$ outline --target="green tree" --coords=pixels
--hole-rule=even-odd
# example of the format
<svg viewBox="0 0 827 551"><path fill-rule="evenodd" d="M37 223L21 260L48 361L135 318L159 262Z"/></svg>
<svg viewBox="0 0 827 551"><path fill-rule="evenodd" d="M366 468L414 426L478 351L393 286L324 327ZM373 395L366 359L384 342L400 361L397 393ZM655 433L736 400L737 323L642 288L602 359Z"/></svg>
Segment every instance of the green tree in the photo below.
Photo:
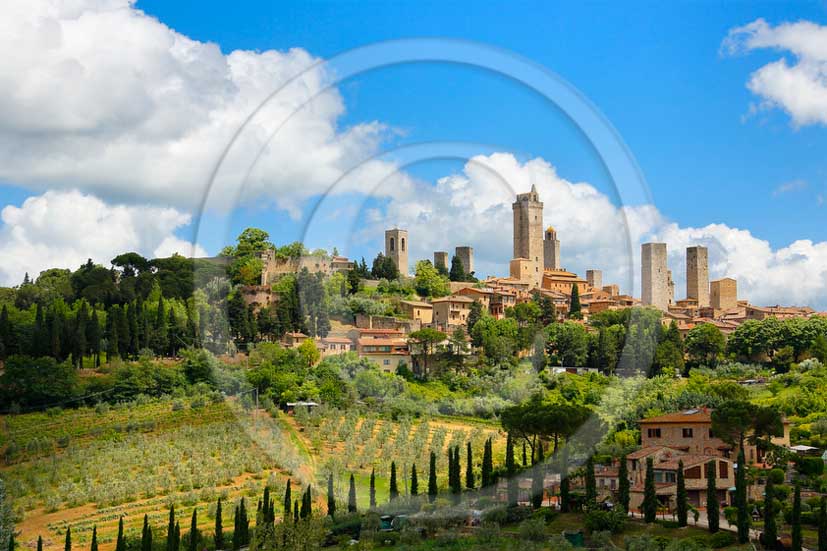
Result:
<svg viewBox="0 0 827 551"><path fill-rule="evenodd" d="M357 502L356 489L354 476L351 472L349 483L348 504L348 512L353 513L357 512Z"/></svg>
<svg viewBox="0 0 827 551"><path fill-rule="evenodd" d="M450 281L457 282L461 282L466 281L467 277L464 266L461 261L458 257L454 255L451 260L451 265L450 269L449 274Z"/></svg>
<svg viewBox="0 0 827 551"><path fill-rule="evenodd" d="M152 551L152 534L148 519L148 515L145 513L142 531L141 544L141 551Z"/></svg>
<svg viewBox="0 0 827 551"><path fill-rule="evenodd" d="M220 550L224 549L223 521L222 514L222 501L219 496L217 503L215 516L214 535L214 542L216 550Z"/></svg>
<svg viewBox="0 0 827 551"><path fill-rule="evenodd" d="M471 490L475 488L475 480L473 466L473 462L471 442L470 441L466 443L466 464L465 481L465 485L467 489Z"/></svg>
<svg viewBox="0 0 827 551"><path fill-rule="evenodd" d="M487 488L493 484L493 468L492 445L491 438L488 438L485 442L482 462L481 467L481 484L482 488Z"/></svg>
<svg viewBox="0 0 827 551"><path fill-rule="evenodd" d="M432 328L427 327L410 333L408 336L408 341L411 348L417 357L421 358L421 372L426 375L429 373L428 365L428 359L434 355L437 346L447 339L447 334Z"/></svg>
<svg viewBox="0 0 827 551"><path fill-rule="evenodd" d="M622 511L627 512L629 511L630 499L630 488L627 459L625 454L621 456L618 474L619 480L619 500Z"/></svg>
<svg viewBox="0 0 827 551"><path fill-rule="evenodd" d="M411 474L410 489L410 493L413 497L418 495L418 476L415 462L412 466Z"/></svg>
<svg viewBox="0 0 827 551"><path fill-rule="evenodd" d="M95 526L94 524L90 547L90 551L98 551L97 532L96 524ZM38 540L38 551L42 551L42 539L39 535Z"/></svg>
<svg viewBox="0 0 827 551"><path fill-rule="evenodd" d="M392 461L390 471L389 494L390 501L392 501L399 496L399 492L397 484L397 475L396 466L394 461Z"/></svg>
<svg viewBox="0 0 827 551"><path fill-rule="evenodd" d="M802 549L801 507L801 487L798 481L795 485L791 521L792 534L791 536L792 542L791 551L801 551Z"/></svg>
<svg viewBox="0 0 827 551"><path fill-rule="evenodd" d="M644 497L642 507L644 515L644 519L646 523L653 523L656 519L658 504L654 479L654 466L653 459L651 456L646 458L646 467L644 491Z"/></svg>
<svg viewBox="0 0 827 551"><path fill-rule="evenodd" d="M430 453L430 459L428 485L428 496L429 502L433 503L437 497L438 489L437 483L436 462L436 455L433 449Z"/></svg>
<svg viewBox="0 0 827 551"><path fill-rule="evenodd" d="M483 317L482 305L479 301L475 300L470 306L468 317L466 321L467 330L472 339L472 344L476 347L482 346L481 339L474 337L473 329L478 321Z"/></svg>
<svg viewBox="0 0 827 551"><path fill-rule="evenodd" d="M560 492L560 511L563 513L567 513L571 511L570 479L564 462L563 472L561 473Z"/></svg>
<svg viewBox="0 0 827 551"><path fill-rule="evenodd" d="M239 527L241 534L239 537L240 546L246 546L250 544L249 525L244 497L242 497L239 507Z"/></svg>
<svg viewBox="0 0 827 551"><path fill-rule="evenodd" d="M775 491L773 477L768 475L765 490L764 519L764 531L763 535L764 541L764 548L772 550L776 549L777 533L777 527L776 518L777 512L775 506Z"/></svg>
<svg viewBox="0 0 827 551"><path fill-rule="evenodd" d="M546 347L552 365L574 366L578 367L587 365L589 346L588 333L584 326L579 323L568 321L564 323L555 323L548 326L546 330Z"/></svg>
<svg viewBox="0 0 827 551"><path fill-rule="evenodd" d="M379 279L394 280L398 279L400 275L397 267L392 258L387 256L380 252L374 260L372 265L371 274L374 279Z"/></svg>
<svg viewBox="0 0 827 551"><path fill-rule="evenodd" d="M738 509L737 513L738 543L745 544L749 542L750 517L748 507L746 471L747 469L744 448L740 446L737 461L737 468L735 474L735 505Z"/></svg>
<svg viewBox="0 0 827 551"><path fill-rule="evenodd" d="M687 526L688 510L688 494L685 483L684 465L682 460L679 460L677 478L677 509L676 514L679 527L683 527Z"/></svg>
<svg viewBox="0 0 827 551"><path fill-rule="evenodd" d="M116 544L115 551L126 551L126 545L124 537L123 528L123 518L122 515L119 519L118 530L116 538Z"/></svg>
<svg viewBox="0 0 827 551"><path fill-rule="evenodd" d="M821 497L818 513L818 551L827 551L827 497Z"/></svg>
<svg viewBox="0 0 827 551"><path fill-rule="evenodd" d="M716 460L711 460L706 465L706 471L707 485L706 494L707 516L709 531L713 534L719 530L720 514L720 506L717 493L716 466Z"/></svg>
<svg viewBox="0 0 827 551"><path fill-rule="evenodd" d="M422 297L441 297L450 294L450 287L448 279L440 273L429 260L421 260L416 263L414 281L414 287L418 295Z"/></svg>
<svg viewBox="0 0 827 551"><path fill-rule="evenodd" d="M585 466L585 496L587 509L596 507L597 493L594 460L593 455L590 455Z"/></svg>
<svg viewBox="0 0 827 551"><path fill-rule="evenodd" d="M327 494L327 514L332 517L335 516L336 507L335 498L333 476L331 473L328 477Z"/></svg>
<svg viewBox="0 0 827 551"><path fill-rule="evenodd" d="M572 285L570 300L569 314L569 318L574 319L579 319L582 317L581 308L582 310L579 294L579 289L576 283Z"/></svg>
<svg viewBox="0 0 827 551"><path fill-rule="evenodd" d="M516 478L516 466L514 458L513 439L510 431L507 435L505 462L507 481L507 502L510 507L514 507L517 505L518 495L518 482Z"/></svg>
<svg viewBox="0 0 827 551"><path fill-rule="evenodd" d="M532 454L533 466L531 500L533 508L539 509L542 505L544 490L545 467L544 462L544 449L541 441L537 446L536 452Z"/></svg>
<svg viewBox="0 0 827 551"><path fill-rule="evenodd" d="M65 551L71 551L72 547L71 536L71 527L67 527L65 535L64 550ZM13 541L10 547L10 551L13 549Z"/></svg>
<svg viewBox="0 0 827 551"><path fill-rule="evenodd" d="M696 365L701 365L716 366L719 358L723 353L725 349L725 337L718 327L710 323L705 323L694 326L687 334L685 341L685 347L690 360Z"/></svg>
<svg viewBox="0 0 827 551"><path fill-rule="evenodd" d="M377 504L376 500L375 477L375 469L372 469L370 477L369 488L369 504L371 509L375 508Z"/></svg>
<svg viewBox="0 0 827 551"><path fill-rule="evenodd" d="M292 480L288 479L286 485L283 501L284 518L284 522L291 517L292 505L292 500L291 481Z"/></svg>
<svg viewBox="0 0 827 551"><path fill-rule="evenodd" d="M198 547L200 540L200 533L197 526L197 508L193 510L191 521L191 526L189 534L189 544L188 551L198 551Z"/></svg>

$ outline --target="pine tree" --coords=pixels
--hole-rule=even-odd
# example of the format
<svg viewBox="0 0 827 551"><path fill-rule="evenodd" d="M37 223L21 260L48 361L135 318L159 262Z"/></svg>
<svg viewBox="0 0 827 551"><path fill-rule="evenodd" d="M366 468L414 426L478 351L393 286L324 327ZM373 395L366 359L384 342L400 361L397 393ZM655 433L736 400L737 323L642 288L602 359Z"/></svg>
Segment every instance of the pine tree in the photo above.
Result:
<svg viewBox="0 0 827 551"><path fill-rule="evenodd" d="M98 551L97 532L95 524L93 527L93 531L91 540L90 551ZM38 551L42 551L42 540L40 537L38 540Z"/></svg>
<svg viewBox="0 0 827 551"><path fill-rule="evenodd" d="M348 513L357 513L357 499L355 481L354 476L351 472L349 485L348 504Z"/></svg>
<svg viewBox="0 0 827 551"><path fill-rule="evenodd" d="M71 537L71 527L67 527L66 534L65 533L64 551L71 551L72 546ZM12 547L10 544L10 549L12 549Z"/></svg>
<svg viewBox="0 0 827 551"><path fill-rule="evenodd" d="M169 512L167 532L166 547L166 551L174 551L175 545L175 514L174 505L172 505Z"/></svg>
<svg viewBox="0 0 827 551"><path fill-rule="evenodd" d="M707 470L707 490L706 494L707 502L707 516L710 533L714 533L719 530L720 512L719 507L719 503L717 494L716 469L715 461L713 460L708 462L706 466Z"/></svg>
<svg viewBox="0 0 827 551"><path fill-rule="evenodd" d="M656 519L658 503L657 501L656 490L654 479L654 466L653 459L651 456L646 458L646 467L644 493L644 498L642 506L644 515L644 519L646 523L653 523Z"/></svg>
<svg viewBox="0 0 827 551"><path fill-rule="evenodd" d="M823 497L822 496L818 513L818 551L827 551L827 498Z"/></svg>
<svg viewBox="0 0 827 551"><path fill-rule="evenodd" d="M428 485L428 494L429 502L433 503L436 499L438 491L437 481L436 464L436 455L434 451L430 451L430 459Z"/></svg>
<svg viewBox="0 0 827 551"><path fill-rule="evenodd" d="M389 498L391 502L398 497L399 493L397 485L397 475L395 462L392 461L391 466L390 474L389 493Z"/></svg>
<svg viewBox="0 0 827 551"><path fill-rule="evenodd" d="M796 482L795 486L793 504L791 519L791 524L792 532L791 536L792 542L792 551L801 551L802 549L801 507L801 488L800 483Z"/></svg>
<svg viewBox="0 0 827 551"><path fill-rule="evenodd" d="M151 534L151 530L149 526L148 520L148 516L149 515L145 514L143 523L141 539L141 551L151 551L152 547Z"/></svg>
<svg viewBox="0 0 827 551"><path fill-rule="evenodd" d="M220 550L224 549L223 521L222 516L222 501L219 496L217 503L215 516L214 539L215 549Z"/></svg>
<svg viewBox="0 0 827 551"><path fill-rule="evenodd" d="M509 507L514 507L517 505L518 497L518 483L516 475L516 467L514 457L513 440L510 432L507 434L505 463L507 479L507 502Z"/></svg>
<svg viewBox="0 0 827 551"><path fill-rule="evenodd" d="M688 495L685 484L684 465L681 459L678 464L677 483L677 520L679 528L687 526L688 516Z"/></svg>
<svg viewBox="0 0 827 551"><path fill-rule="evenodd" d="M123 531L123 517L120 517L119 522L117 535L116 540L116 544L115 551L126 551L126 548Z"/></svg>
<svg viewBox="0 0 827 551"><path fill-rule="evenodd" d="M376 502L375 479L375 469L372 469L370 477L369 488L369 505L371 509L376 508Z"/></svg>
<svg viewBox="0 0 827 551"><path fill-rule="evenodd" d="M473 490L475 486L475 480L473 468L472 447L470 442L467 442L466 447L466 463L465 484L467 489Z"/></svg>
<svg viewBox="0 0 827 551"><path fill-rule="evenodd" d="M737 462L736 478L735 483L736 490L735 495L735 505L738 509L737 514L738 542L744 544L749 542L750 517L748 509L748 504L746 478L746 465L745 454L742 446L740 446Z"/></svg>
<svg viewBox="0 0 827 551"><path fill-rule="evenodd" d="M283 501L284 507L284 519L285 521L290 518L291 514L292 501L291 488L291 481L289 478L286 485L284 497Z"/></svg>
<svg viewBox="0 0 827 551"><path fill-rule="evenodd" d="M200 536L197 526L197 508L193 510L191 521L191 527L189 535L189 544L188 551L198 551L198 547Z"/></svg>
<svg viewBox="0 0 827 551"><path fill-rule="evenodd" d="M532 488L531 497L532 505L535 509L539 509L542 505L542 501L544 492L544 480L545 474L544 459L544 451L542 442L538 442L536 448L536 454L532 454L534 458L534 470L532 478Z"/></svg>
<svg viewBox="0 0 827 551"><path fill-rule="evenodd" d="M624 454L620 459L619 472L618 474L619 478L619 500L621 508L623 512L628 512L630 504L630 485L628 473L628 468L626 455Z"/></svg>
<svg viewBox="0 0 827 551"><path fill-rule="evenodd" d="M331 473L328 478L327 497L327 514L332 517L335 516L336 506L334 491L333 475Z"/></svg>
<svg viewBox="0 0 827 551"><path fill-rule="evenodd" d="M595 471L594 460L592 455L590 455L586 462L585 471L585 496L587 508L592 508L596 506L597 494Z"/></svg>
<svg viewBox="0 0 827 551"><path fill-rule="evenodd" d="M419 491L418 484L418 476L416 467L415 462L412 466L410 488L410 494L413 496L417 496Z"/></svg>

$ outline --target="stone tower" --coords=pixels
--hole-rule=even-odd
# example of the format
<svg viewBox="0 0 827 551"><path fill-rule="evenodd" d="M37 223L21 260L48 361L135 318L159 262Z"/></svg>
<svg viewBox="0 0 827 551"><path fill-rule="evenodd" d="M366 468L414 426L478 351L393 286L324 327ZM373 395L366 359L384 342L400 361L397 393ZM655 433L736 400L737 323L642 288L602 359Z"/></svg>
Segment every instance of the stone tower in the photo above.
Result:
<svg viewBox="0 0 827 551"><path fill-rule="evenodd" d="M516 201L512 204L513 216L513 239L514 245L513 258L527 258L531 263L531 281L534 286L539 287L542 281L543 270L545 266L544 257L543 230L543 204L540 200L536 187L533 184L530 192L517 195Z"/></svg>
<svg viewBox="0 0 827 551"><path fill-rule="evenodd" d="M734 278L724 278L720 280L712 281L710 285L711 289L711 295L710 300L712 308L724 310L738 307L737 282Z"/></svg>
<svg viewBox="0 0 827 551"><path fill-rule="evenodd" d="M602 270L591 269L586 271L586 279L590 287L600 290L603 288L602 282Z"/></svg>
<svg viewBox="0 0 827 551"><path fill-rule="evenodd" d="M469 246L457 246L455 249L455 256L459 259L463 266L464 271L467 275L474 271L473 254L473 248Z"/></svg>
<svg viewBox="0 0 827 551"><path fill-rule="evenodd" d="M442 251L434 251L434 266L438 268L442 267L446 270L449 270L450 268L448 264L448 252Z"/></svg>
<svg viewBox="0 0 827 551"><path fill-rule="evenodd" d="M393 260L402 276L408 276L408 235L407 230L394 228L385 231L385 256L389 257Z"/></svg>
<svg viewBox="0 0 827 551"><path fill-rule="evenodd" d="M706 307L710 305L710 290L708 267L708 248L701 246L695 246L686 248L686 298L696 299L699 307Z"/></svg>
<svg viewBox="0 0 827 551"><path fill-rule="evenodd" d="M642 270L641 277L642 292L641 297L642 303L666 311L669 305L669 278L667 266L667 248L665 243L644 243L641 250L641 266Z"/></svg>
<svg viewBox="0 0 827 551"><path fill-rule="evenodd" d="M547 270L556 270L561 269L560 256L560 242L557 238L556 230L550 225L545 232L545 238L543 243L544 249L544 268Z"/></svg>

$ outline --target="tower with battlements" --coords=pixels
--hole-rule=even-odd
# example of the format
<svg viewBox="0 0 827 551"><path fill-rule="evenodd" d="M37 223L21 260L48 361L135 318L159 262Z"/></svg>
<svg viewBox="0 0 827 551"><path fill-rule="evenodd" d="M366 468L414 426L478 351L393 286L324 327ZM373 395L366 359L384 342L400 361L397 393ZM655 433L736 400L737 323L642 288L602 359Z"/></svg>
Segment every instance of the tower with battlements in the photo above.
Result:
<svg viewBox="0 0 827 551"><path fill-rule="evenodd" d="M545 267L543 235L543 204L540 200L536 187L533 184L530 192L517 195L516 201L512 204L513 216L513 258L524 258L530 261L530 280L534 286L539 287L542 281L543 271Z"/></svg>

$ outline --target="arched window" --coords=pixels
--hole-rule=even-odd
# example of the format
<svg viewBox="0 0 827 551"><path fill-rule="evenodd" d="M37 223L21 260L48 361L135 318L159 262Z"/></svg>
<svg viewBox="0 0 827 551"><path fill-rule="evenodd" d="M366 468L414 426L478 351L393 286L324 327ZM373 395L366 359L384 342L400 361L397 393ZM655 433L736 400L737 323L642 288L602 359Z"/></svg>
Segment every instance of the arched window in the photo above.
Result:
<svg viewBox="0 0 827 551"><path fill-rule="evenodd" d="M392 237L391 236L389 243L389 249L391 252L395 250L395 239Z"/></svg>
<svg viewBox="0 0 827 551"><path fill-rule="evenodd" d="M405 251L405 237L401 238L401 251Z"/></svg>

